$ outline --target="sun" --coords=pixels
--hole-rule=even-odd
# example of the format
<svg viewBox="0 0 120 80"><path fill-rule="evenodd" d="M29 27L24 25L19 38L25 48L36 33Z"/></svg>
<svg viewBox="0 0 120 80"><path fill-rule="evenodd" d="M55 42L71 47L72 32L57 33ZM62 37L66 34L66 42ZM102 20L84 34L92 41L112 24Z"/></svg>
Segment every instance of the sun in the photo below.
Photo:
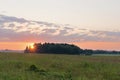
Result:
<svg viewBox="0 0 120 80"><path fill-rule="evenodd" d="M34 49L34 43L32 43L29 45L31 49Z"/></svg>

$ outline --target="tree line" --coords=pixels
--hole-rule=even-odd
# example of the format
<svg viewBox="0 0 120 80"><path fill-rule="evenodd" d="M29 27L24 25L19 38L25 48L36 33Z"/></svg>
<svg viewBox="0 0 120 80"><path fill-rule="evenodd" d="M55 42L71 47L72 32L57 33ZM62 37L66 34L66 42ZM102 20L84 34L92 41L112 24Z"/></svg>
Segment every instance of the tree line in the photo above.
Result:
<svg viewBox="0 0 120 80"><path fill-rule="evenodd" d="M31 48L31 46L27 46L25 50L23 51L26 53L39 53L37 54L41 53L54 54L64 54L79 55L85 55L100 54L120 54L120 52L118 51L112 51L98 50L85 49L81 49L81 48L75 45L71 44L65 44L67 43L63 44L65 43L42 43L44 44L40 43L36 43L32 46L34 46L34 48Z"/></svg>

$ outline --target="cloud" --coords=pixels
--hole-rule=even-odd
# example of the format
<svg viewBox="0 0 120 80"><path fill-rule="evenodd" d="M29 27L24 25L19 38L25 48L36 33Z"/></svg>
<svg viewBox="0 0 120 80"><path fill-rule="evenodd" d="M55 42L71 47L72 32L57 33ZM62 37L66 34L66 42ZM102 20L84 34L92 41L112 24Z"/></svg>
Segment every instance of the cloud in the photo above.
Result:
<svg viewBox="0 0 120 80"><path fill-rule="evenodd" d="M99 31L84 29L80 29L79 27L75 27L68 24L67 25L51 23L46 22L38 21L27 20L23 18L11 17L13 16L0 15L0 41L10 41L8 42L13 41L37 41L54 42L72 42L89 41L120 41L120 33L118 30L117 32L113 31Z"/></svg>
<svg viewBox="0 0 120 80"><path fill-rule="evenodd" d="M13 22L14 21L19 23L23 23L28 21L23 18L18 18L9 16L1 15L0 16L0 22L4 23L9 22Z"/></svg>

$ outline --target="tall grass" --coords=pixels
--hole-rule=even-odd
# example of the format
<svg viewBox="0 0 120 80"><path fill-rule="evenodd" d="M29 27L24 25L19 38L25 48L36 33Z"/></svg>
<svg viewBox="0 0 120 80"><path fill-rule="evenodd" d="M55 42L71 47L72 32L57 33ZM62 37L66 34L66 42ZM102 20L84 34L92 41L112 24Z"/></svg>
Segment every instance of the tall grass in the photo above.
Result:
<svg viewBox="0 0 120 80"><path fill-rule="evenodd" d="M88 56L70 55L60 55L36 54L26 54L8 53L0 53L0 80L120 80L120 56Z"/></svg>

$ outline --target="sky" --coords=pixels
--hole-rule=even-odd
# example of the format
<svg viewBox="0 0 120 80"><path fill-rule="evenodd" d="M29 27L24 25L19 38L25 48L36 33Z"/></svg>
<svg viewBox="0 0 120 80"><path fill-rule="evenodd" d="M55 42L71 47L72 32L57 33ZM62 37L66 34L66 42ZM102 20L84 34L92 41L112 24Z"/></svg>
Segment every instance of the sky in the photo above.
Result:
<svg viewBox="0 0 120 80"><path fill-rule="evenodd" d="M0 49L24 49L24 47L28 44L30 44L36 42L51 42L70 43L75 44L81 47L82 48L95 49L116 50L120 50L119 46L120 44L120 0L0 0ZM12 46L18 46L16 47L10 47Z"/></svg>

